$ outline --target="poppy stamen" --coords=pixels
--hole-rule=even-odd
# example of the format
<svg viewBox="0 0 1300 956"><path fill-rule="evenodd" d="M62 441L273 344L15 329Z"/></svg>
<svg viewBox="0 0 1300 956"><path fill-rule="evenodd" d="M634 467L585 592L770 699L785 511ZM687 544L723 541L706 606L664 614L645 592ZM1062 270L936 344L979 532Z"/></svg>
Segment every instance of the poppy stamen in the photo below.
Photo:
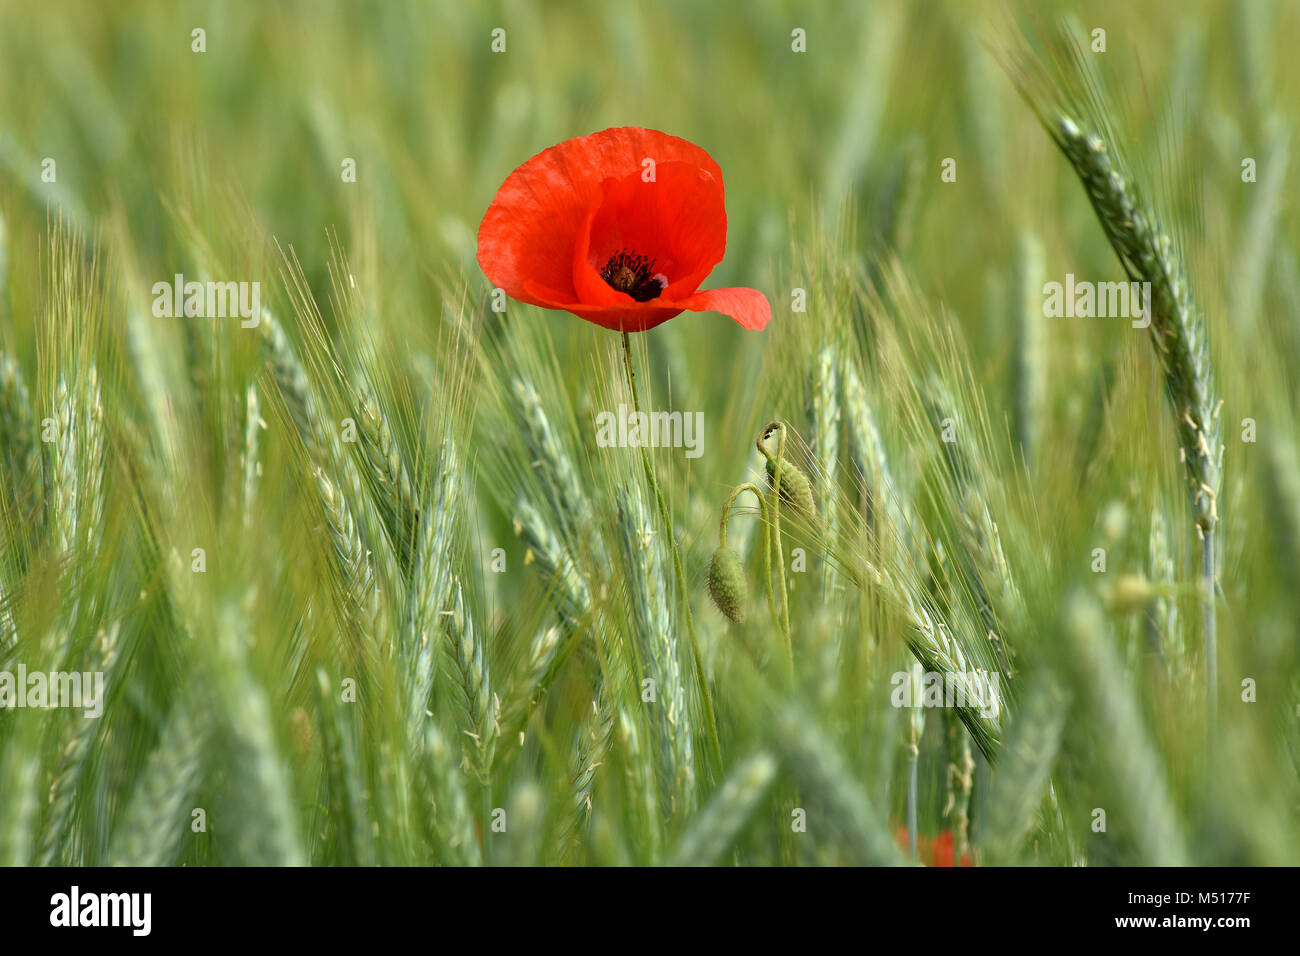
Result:
<svg viewBox="0 0 1300 956"><path fill-rule="evenodd" d="M626 250L619 250L608 261L600 272L601 278L614 289L625 293L638 302L644 302L658 297L666 286L664 278L654 272L655 258L645 256Z"/></svg>

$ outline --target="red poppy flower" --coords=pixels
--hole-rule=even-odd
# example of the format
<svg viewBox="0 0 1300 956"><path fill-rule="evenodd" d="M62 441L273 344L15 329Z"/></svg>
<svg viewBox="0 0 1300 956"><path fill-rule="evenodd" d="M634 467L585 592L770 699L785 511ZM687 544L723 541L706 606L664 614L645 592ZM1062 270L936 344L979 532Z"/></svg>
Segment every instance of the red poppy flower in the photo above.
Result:
<svg viewBox="0 0 1300 956"><path fill-rule="evenodd" d="M954 835L952 829L946 829L939 834L929 845L923 853L923 860L936 867L973 866L969 853L963 853L959 865L956 859Z"/></svg>
<svg viewBox="0 0 1300 956"><path fill-rule="evenodd" d="M949 867L958 866L969 867L974 865L971 855L967 852L962 854L960 864L956 860L954 835L951 829L946 829L935 837L917 836L917 856L923 865L938 867ZM906 851L910 845L907 827L898 827L896 831L896 838L901 848Z"/></svg>
<svg viewBox="0 0 1300 956"><path fill-rule="evenodd" d="M478 262L489 279L514 299L546 308L565 310L615 331L645 331L685 311L717 311L728 315L747 329L763 329L772 315L765 295L748 287L698 291L699 286L723 257L727 234L721 169L703 149L683 139L652 130L630 127L610 129L553 146L524 163L506 179L486 212L478 233Z"/></svg>

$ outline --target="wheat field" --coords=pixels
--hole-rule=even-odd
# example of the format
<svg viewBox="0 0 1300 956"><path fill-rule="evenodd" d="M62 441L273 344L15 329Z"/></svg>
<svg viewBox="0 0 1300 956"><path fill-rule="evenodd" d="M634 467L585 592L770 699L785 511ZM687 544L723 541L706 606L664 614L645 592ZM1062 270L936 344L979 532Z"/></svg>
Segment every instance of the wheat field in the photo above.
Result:
<svg viewBox="0 0 1300 956"><path fill-rule="evenodd" d="M1289 0L1123 3L498 2L0 4L0 865L801 865L1268 866L1300 863L1300 244L1290 147L1300 105L1299 5ZM708 285L758 288L772 307L763 332L694 311L627 338L574 316L499 296L475 258L479 223L506 175L548 145L620 125L664 130L707 149L725 176L727 250ZM601 414L677 413L663 448L604 441ZM230 309L189 308L188 282L230 293ZM1131 288L1130 315L1097 314Z"/></svg>

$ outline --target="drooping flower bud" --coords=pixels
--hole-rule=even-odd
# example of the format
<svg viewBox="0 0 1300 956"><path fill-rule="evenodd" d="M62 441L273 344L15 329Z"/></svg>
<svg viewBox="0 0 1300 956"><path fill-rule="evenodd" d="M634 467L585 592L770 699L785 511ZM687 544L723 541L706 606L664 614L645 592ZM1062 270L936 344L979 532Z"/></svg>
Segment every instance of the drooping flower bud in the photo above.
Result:
<svg viewBox="0 0 1300 956"><path fill-rule="evenodd" d="M748 599L748 585L740 559L735 551L725 546L719 546L713 555L708 572L707 586L710 597L719 610L730 620L736 623L743 623L747 615Z"/></svg>
<svg viewBox="0 0 1300 956"><path fill-rule="evenodd" d="M783 459L780 480L780 497L782 504L789 507L794 513L808 521L816 520L816 510L811 482L799 468L787 459ZM775 474L775 459L769 458L766 462L767 477L769 487L773 486Z"/></svg>

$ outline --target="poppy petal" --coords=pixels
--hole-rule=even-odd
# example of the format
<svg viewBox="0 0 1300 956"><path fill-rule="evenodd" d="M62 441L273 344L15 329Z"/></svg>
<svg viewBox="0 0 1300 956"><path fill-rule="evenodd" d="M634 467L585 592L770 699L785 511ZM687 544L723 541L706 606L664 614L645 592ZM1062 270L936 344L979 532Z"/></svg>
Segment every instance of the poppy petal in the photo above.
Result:
<svg viewBox="0 0 1300 956"><path fill-rule="evenodd" d="M637 126L606 130L550 147L518 167L505 181L486 212L478 233L478 262L489 279L515 299L543 306L525 291L525 280L572 295L573 252L581 231L586 227L591 205L603 197L602 183L611 178L620 180L646 169L645 160L652 160L658 166L679 162L694 165L714 177L721 188L721 170L703 149L683 139Z"/></svg>
<svg viewBox="0 0 1300 956"><path fill-rule="evenodd" d="M593 223L600 211L602 203L592 203L573 249L571 268L571 277L576 299L593 306L610 306L635 307L636 301L629 295L613 287L602 278L598 270L608 257L599 264L593 264L590 249L591 232Z"/></svg>
<svg viewBox="0 0 1300 956"><path fill-rule="evenodd" d="M661 300L638 302L611 288L610 292L615 296L622 296L627 302L605 305L599 305L575 301L568 292L563 294L527 280L525 286L529 301L544 308L567 311L603 327L616 331L640 332L650 329L684 312L684 306L677 303L665 303Z"/></svg>
<svg viewBox="0 0 1300 956"><path fill-rule="evenodd" d="M627 302L602 305L575 301L558 291L527 280L525 287L529 302L545 308L568 311L587 320L616 331L646 331L674 317L684 311L704 312L713 311L729 316L745 329L762 330L771 319L771 310L767 298L757 290L741 287L706 290L680 300L656 299L640 303L611 289L614 294L625 298Z"/></svg>
<svg viewBox="0 0 1300 956"><path fill-rule="evenodd" d="M757 290L743 287L736 287L702 291L679 301L675 304L695 312L715 311L729 316L744 328L752 330L762 330L771 319L771 307L765 295Z"/></svg>
<svg viewBox="0 0 1300 956"><path fill-rule="evenodd" d="M638 303L635 309L603 308L591 309L581 305L568 307L567 310L580 317L610 330L624 332L645 332L679 315L684 310L679 307L650 306Z"/></svg>
<svg viewBox="0 0 1300 956"><path fill-rule="evenodd" d="M598 272L617 252L626 251L654 260L653 270L664 277L663 298L672 299L690 296L724 256L726 243L726 216L722 182L709 172L687 162L658 163L653 180L639 172L619 180L604 182L602 203L590 215L575 250L574 287L583 301L608 302L608 295L594 284L598 283L609 288Z"/></svg>

